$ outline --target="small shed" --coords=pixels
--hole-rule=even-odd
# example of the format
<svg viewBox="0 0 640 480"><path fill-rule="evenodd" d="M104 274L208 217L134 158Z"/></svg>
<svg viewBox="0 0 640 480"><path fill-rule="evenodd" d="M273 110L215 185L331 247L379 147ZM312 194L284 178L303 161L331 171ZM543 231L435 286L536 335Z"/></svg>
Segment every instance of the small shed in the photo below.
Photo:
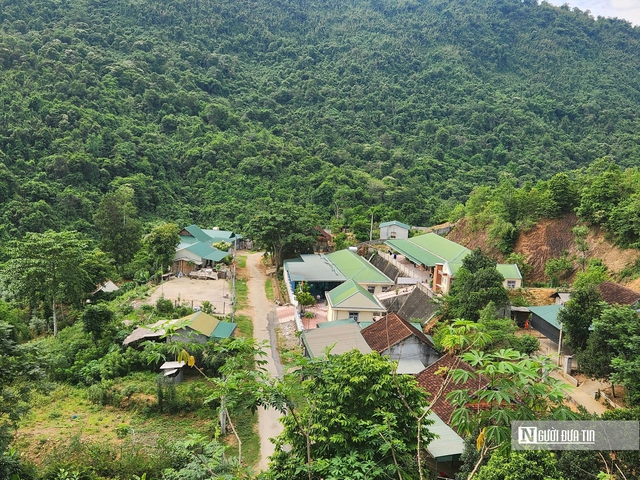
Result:
<svg viewBox="0 0 640 480"><path fill-rule="evenodd" d="M174 384L178 384L182 380L183 376L183 368L185 365L185 363L180 361L167 361L160 366L160 369L163 376L166 377L172 378Z"/></svg>
<svg viewBox="0 0 640 480"><path fill-rule="evenodd" d="M379 225L380 233L380 239L384 240L391 239L408 239L409 237L410 226L401 222L393 220L395 221L384 222Z"/></svg>
<svg viewBox="0 0 640 480"><path fill-rule="evenodd" d="M549 298L554 298L556 306L557 305L565 305L569 300L571 296L571 292L555 292L549 296L551 297Z"/></svg>
<svg viewBox="0 0 640 480"><path fill-rule="evenodd" d="M558 344L560 335L561 325L558 319L558 315L563 306L561 305L550 305L546 306L542 306L528 307L531 313L531 326L537 330L554 343Z"/></svg>

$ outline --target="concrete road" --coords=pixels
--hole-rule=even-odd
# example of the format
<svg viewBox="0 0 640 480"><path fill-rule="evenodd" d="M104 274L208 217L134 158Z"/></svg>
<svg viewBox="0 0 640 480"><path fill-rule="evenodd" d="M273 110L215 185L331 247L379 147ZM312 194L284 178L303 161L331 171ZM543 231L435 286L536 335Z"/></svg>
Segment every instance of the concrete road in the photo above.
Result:
<svg viewBox="0 0 640 480"><path fill-rule="evenodd" d="M282 368L278 353L275 332L277 318L275 305L267 299L265 291L266 276L261 263L263 257L262 253L248 254L246 263L247 273L248 301L254 328L254 337L257 342L267 341L270 346L267 357L268 363L264 366L273 377L282 375ZM258 470L266 470L268 466L268 457L274 453L274 446L269 439L278 435L282 430L282 426L279 421L280 413L274 409L258 408L258 429L260 440L261 459L257 466Z"/></svg>

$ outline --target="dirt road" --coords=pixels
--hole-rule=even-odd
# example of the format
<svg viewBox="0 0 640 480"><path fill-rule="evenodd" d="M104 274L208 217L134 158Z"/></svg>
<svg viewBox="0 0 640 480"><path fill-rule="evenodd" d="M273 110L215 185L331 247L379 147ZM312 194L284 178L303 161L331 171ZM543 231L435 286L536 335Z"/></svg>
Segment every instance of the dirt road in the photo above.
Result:
<svg viewBox="0 0 640 480"><path fill-rule="evenodd" d="M273 376L281 376L282 370L278 354L275 333L275 327L277 319L275 305L267 299L265 291L266 276L261 266L262 253L255 253L247 256L246 266L247 270L248 301L254 328L254 336L257 342L266 340L269 344L267 370ZM258 430L260 438L261 459L256 468L264 471L268 466L268 457L274 452L274 446L269 439L278 435L282 430L282 426L279 421L280 413L273 409L258 408Z"/></svg>

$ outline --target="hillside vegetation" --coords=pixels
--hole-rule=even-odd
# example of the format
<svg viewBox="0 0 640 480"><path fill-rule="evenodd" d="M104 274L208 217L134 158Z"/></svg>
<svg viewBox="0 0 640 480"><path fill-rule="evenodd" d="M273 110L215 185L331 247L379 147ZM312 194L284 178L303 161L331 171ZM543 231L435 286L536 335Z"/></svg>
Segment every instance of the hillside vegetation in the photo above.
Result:
<svg viewBox="0 0 640 480"><path fill-rule="evenodd" d="M527 0L429 1L354 0L313 2L262 0L246 2L187 0L181 2L102 0L24 1L1 0L0 5L0 235L21 237L25 232L72 228L93 234L93 215L103 194L125 184L135 190L135 205L144 219L241 227L261 204L258 199L269 198L314 208L325 223L332 218L357 230L373 212L378 220L398 218L410 224L425 225L445 219L456 204L465 200L475 184L496 184L499 172L508 172L520 182L542 180L560 171L580 168L605 155L622 166L637 164L640 102L639 56L640 30L621 20L594 19L586 13Z"/></svg>

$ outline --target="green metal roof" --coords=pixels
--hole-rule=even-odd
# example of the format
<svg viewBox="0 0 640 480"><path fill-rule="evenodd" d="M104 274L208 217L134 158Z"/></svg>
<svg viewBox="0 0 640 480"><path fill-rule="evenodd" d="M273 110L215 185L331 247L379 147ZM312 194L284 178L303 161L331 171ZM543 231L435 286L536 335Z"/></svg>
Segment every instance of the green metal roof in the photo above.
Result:
<svg viewBox="0 0 640 480"><path fill-rule="evenodd" d="M187 227L185 227L186 232L187 231L200 242L205 242L210 240L210 238L201 228L196 225L191 225Z"/></svg>
<svg viewBox="0 0 640 480"><path fill-rule="evenodd" d="M432 267L437 263L443 263L444 259L416 245L407 239L395 239L393 240L388 240L384 243L390 247L395 251L403 255L413 262L419 265L422 264Z"/></svg>
<svg viewBox="0 0 640 480"><path fill-rule="evenodd" d="M399 226L408 230L412 229L411 228L410 226L404 223L397 221L393 220L393 221L384 222L379 225L380 228L394 225Z"/></svg>
<svg viewBox="0 0 640 480"><path fill-rule="evenodd" d="M237 324L229 322L225 322L221 321L218 324L215 329L211 335L211 337L218 338L230 338L233 334L236 328Z"/></svg>
<svg viewBox="0 0 640 480"><path fill-rule="evenodd" d="M364 258L349 250L342 250L325 255L347 279L352 279L361 284L386 284L391 285L395 283L374 266L368 262Z"/></svg>
<svg viewBox="0 0 640 480"><path fill-rule="evenodd" d="M434 233L429 233L414 237L407 240L427 251L449 262L460 261L471 252L471 250Z"/></svg>
<svg viewBox="0 0 640 480"><path fill-rule="evenodd" d="M358 305L350 305L350 307L369 310L384 311L385 307L370 293L363 287L353 280L349 280L327 293L327 297L332 307L338 307L354 297L360 297L361 303Z"/></svg>
<svg viewBox="0 0 640 480"><path fill-rule="evenodd" d="M228 252L224 252L216 249L214 247L213 252L203 257L201 257L214 262L219 262L223 260L225 258L230 255Z"/></svg>
<svg viewBox="0 0 640 480"><path fill-rule="evenodd" d="M191 245L186 246L185 249L205 259L213 261L218 262L225 258L225 257L229 255L228 252L223 252L215 248L204 242L198 242Z"/></svg>
<svg viewBox="0 0 640 480"><path fill-rule="evenodd" d="M223 240L229 242L229 241L233 242L233 239L237 237L234 232L230 231L215 229L202 229L203 233L205 233L211 240L218 241Z"/></svg>
<svg viewBox="0 0 640 480"><path fill-rule="evenodd" d="M502 274L505 279L523 279L520 271L516 264L497 264L496 268L497 268L498 272Z"/></svg>
<svg viewBox="0 0 640 480"><path fill-rule="evenodd" d="M546 306L542 306L528 307L530 311L551 325L559 329L561 328L560 322L558 320L558 312L564 307L561 305L550 305Z"/></svg>

